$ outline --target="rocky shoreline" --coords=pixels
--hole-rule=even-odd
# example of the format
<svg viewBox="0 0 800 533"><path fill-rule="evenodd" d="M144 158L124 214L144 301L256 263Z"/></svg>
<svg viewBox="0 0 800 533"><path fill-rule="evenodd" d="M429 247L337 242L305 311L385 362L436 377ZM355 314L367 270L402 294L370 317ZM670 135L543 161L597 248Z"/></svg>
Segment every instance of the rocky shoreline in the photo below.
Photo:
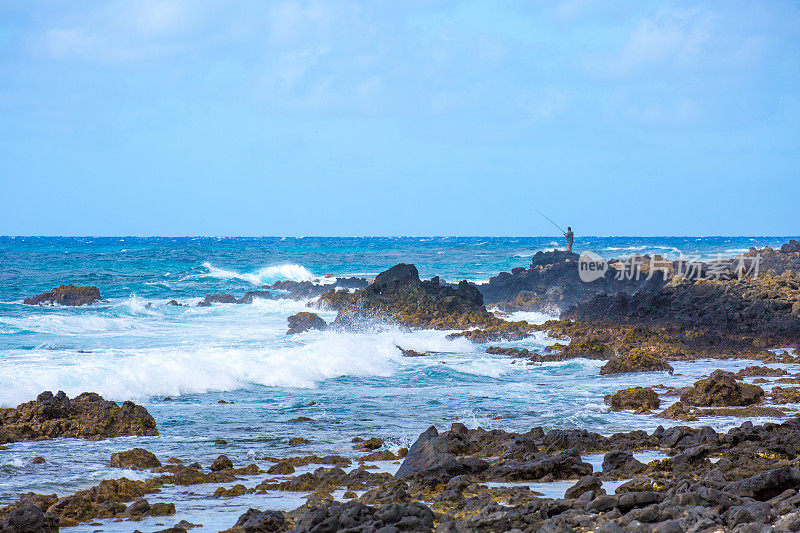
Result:
<svg viewBox="0 0 800 533"><path fill-rule="evenodd" d="M754 365L735 373L718 370L689 384L673 373L675 361L736 358L769 363L800 363L794 352L800 347L800 249L795 241L779 249L750 250L768 267L762 276L737 277L734 260L713 268L715 279L675 277L676 262L668 262L672 276L645 271L645 280L616 279L613 267L594 283L579 281L576 253L537 252L529 269L520 267L490 279L485 286L420 279L416 266L401 263L378 275L372 283L355 278L324 285L284 282L238 297L222 294L207 295L198 305L239 304L286 294L338 313L330 325L310 310L288 317L289 334L328 329L366 331L385 323L413 329L455 330L448 336L483 343L514 340L543 332L559 341L540 353L509 346L487 346L486 351L531 365L582 357L602 361L601 375L664 371L667 386L622 388L604 398L610 410L633 410L637 416L653 416L653 432L635 431L607 436L581 429L532 429L523 433L467 427L459 422L442 432L431 425L409 449L392 450L378 438L355 441L359 456L262 457L271 464L264 469L242 457L219 456L209 465L158 456L140 447L109 456L109 466L148 472L147 480L110 479L68 496L29 493L0 510L0 533L52 531L99 519L131 520L180 514L174 503L150 503L146 497L169 486L218 485L213 496L221 499L280 491L308 494L307 503L292 511L251 509L230 526L229 532L306 531L558 531L654 532L703 531L773 532L800 531L800 417L784 406L800 403L800 377L776 366ZM0 409L0 444L66 437L98 439L132 435L159 435L154 418L142 407L129 402L119 405L88 392L73 398L46 392L14 409ZM660 426L660 418L688 422L718 416L782 418L782 422L755 425L747 421L720 433L711 427ZM97 288L62 286L24 303L92 304L100 299ZM486 308L488 303L501 311L562 309L560 319L538 324L507 320ZM530 483L570 482L562 497L547 497L531 489ZM397 472L374 472L373 461L393 461ZM635 456L646 449L660 456L644 463ZM187 531L193 524L180 522L162 531ZM397 346L406 357L422 357L427 354ZM598 453L603 455L599 469L585 459ZM297 473L296 468L320 465L312 471ZM712 273L711 265L700 265L699 273ZM66 297L77 292L92 300ZM308 441L297 435L298 447Z"/></svg>

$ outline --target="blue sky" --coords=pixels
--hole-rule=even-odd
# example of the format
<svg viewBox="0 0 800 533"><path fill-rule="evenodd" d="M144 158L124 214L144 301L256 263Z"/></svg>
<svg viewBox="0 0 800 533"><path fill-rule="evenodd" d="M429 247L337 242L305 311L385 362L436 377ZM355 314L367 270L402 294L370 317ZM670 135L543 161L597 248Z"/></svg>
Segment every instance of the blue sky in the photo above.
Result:
<svg viewBox="0 0 800 533"><path fill-rule="evenodd" d="M54 1L0 1L0 183L7 198L0 212L0 235L552 235L554 230L536 209L586 235L797 235L800 206L800 4L796 2L607 2L583 0L556 2L246 2L191 0Z"/></svg>

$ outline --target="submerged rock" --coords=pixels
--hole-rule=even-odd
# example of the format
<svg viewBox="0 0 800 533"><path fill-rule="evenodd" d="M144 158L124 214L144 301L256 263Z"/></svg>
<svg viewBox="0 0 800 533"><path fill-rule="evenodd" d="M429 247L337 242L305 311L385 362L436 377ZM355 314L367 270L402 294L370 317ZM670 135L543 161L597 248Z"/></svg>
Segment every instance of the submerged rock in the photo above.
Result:
<svg viewBox="0 0 800 533"><path fill-rule="evenodd" d="M300 312L287 318L288 328L287 335L299 333L310 330L325 330L328 326L324 319L315 313L307 312Z"/></svg>
<svg viewBox="0 0 800 533"><path fill-rule="evenodd" d="M234 295L228 294L207 294L204 299L197 304L197 306L206 307L210 306L214 303L238 303L237 299Z"/></svg>
<svg viewBox="0 0 800 533"><path fill-rule="evenodd" d="M68 306L79 306L92 304L102 299L98 288L93 286L84 286L76 287L71 284L66 284L55 288L49 291L30 298L27 298L22 302L29 305L38 305L46 303Z"/></svg>
<svg viewBox="0 0 800 533"><path fill-rule="evenodd" d="M620 390L613 394L606 395L604 399L605 403L609 405L612 411L617 411L626 409L630 409L634 410L638 413L644 413L660 407L660 401L657 393L651 387L633 387Z"/></svg>
<svg viewBox="0 0 800 533"><path fill-rule="evenodd" d="M86 392L70 400L62 390L55 395L48 391L39 395L35 401L23 403L16 408L0 409L0 442L11 442L49 438L66 437L90 439L94 440L112 437L127 436L151 436L158 435L155 421L145 408L130 401L125 402L120 406L113 402L104 400L99 394Z"/></svg>

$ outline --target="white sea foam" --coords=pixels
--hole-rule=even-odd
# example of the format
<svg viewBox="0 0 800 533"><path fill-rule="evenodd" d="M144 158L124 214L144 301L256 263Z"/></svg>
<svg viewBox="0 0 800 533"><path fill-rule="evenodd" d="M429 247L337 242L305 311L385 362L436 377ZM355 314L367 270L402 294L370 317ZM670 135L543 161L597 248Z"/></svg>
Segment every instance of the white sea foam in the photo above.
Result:
<svg viewBox="0 0 800 533"><path fill-rule="evenodd" d="M237 279L248 282L254 285L268 284L283 280L296 281L314 281L322 284L335 282L335 278L319 278L306 268L301 265L295 264L288 264L264 267L252 273L242 273L235 271L216 267L208 262L204 262L203 266L208 272L203 276L221 279Z"/></svg>
<svg viewBox="0 0 800 533"><path fill-rule="evenodd" d="M379 333L363 334L327 332L309 332L292 337L290 342L270 343L263 347L251 345L239 347L187 344L151 348L94 350L90 353L77 354L73 351L42 354L33 351L24 356L17 355L0 361L0 405L12 406L35 397L43 390L63 390L70 396L86 391L98 392L106 398L119 400L232 390L255 385L282 387L312 388L324 380L345 376L389 376L404 364L411 364L412 359L402 357L396 345L421 350L448 351L470 349L464 340L451 341L444 339L444 332L419 336L414 333L391 330Z"/></svg>

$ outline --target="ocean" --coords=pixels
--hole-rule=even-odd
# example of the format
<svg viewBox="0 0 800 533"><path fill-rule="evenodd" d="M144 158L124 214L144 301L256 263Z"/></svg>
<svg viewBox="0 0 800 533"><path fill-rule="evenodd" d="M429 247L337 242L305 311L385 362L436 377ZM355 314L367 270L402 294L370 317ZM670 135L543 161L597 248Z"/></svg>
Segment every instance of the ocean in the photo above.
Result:
<svg viewBox="0 0 800 533"><path fill-rule="evenodd" d="M443 280L482 282L501 271L529 264L534 252L563 246L559 238L428 237L366 238L100 238L2 237L0 247L0 407L13 407L47 390L64 391L71 397L88 390L115 401L133 400L144 405L157 421L159 437L128 437L92 442L72 439L19 443L0 453L0 506L9 504L22 492L69 494L109 478L145 479L153 473L108 468L110 454L139 446L154 452L163 461L172 456L207 466L223 452L239 467L254 462L265 469L270 465L257 457L336 453L353 456L352 437L384 437L393 449L408 445L431 424L443 429L458 421L472 427L518 430L581 427L607 434L673 423L627 412L608 413L602 397L625 386L660 384L673 379L661 373L611 376L599 376L600 361L582 360L530 365L507 357L485 354L485 346L462 339L448 340L444 331L409 331L387 326L368 332L311 331L287 337L287 316L307 309L306 302L283 299L196 307L207 293L242 293L279 280L330 282L331 277L358 276L370 278L398 262L415 263L424 279L438 274ZM152 530L185 519L205 525L192 531L215 531L230 527L247 507L290 509L303 503L305 495L294 493L243 496L222 501L211 496L216 486L167 487L147 500L176 502L176 517L151 518L136 524L102 521L99 526L83 525L67 531L111 531ZM591 250L606 258L645 253L704 260L736 255L754 246L778 246L792 237L576 237L575 251ZM22 300L65 283L97 286L106 302L76 308L23 305ZM736 370L749 365L747 361L674 362L676 376L686 385L717 368ZM517 342L493 343L540 350L554 340L540 334ZM434 353L428 357L404 358L397 346ZM514 313L513 318L540 322L552 317L536 313ZM721 429L739 424L736 420L720 418L702 422ZM307 445L291 447L287 441L296 435L311 440ZM267 477L262 474L244 482L250 487ZM320 311L321 316L331 322L336 313ZM299 415L312 419L307 422L288 422ZM34 456L44 456L45 464L31 464ZM397 464L376 465L391 472ZM172 298L188 306L166 305Z"/></svg>

